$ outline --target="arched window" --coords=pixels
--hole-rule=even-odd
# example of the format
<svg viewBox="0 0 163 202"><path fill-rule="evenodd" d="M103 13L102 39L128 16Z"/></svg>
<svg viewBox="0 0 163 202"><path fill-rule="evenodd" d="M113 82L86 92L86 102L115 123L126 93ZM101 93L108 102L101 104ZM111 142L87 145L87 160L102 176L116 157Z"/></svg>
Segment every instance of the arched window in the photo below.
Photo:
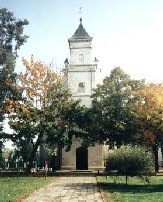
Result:
<svg viewBox="0 0 163 202"><path fill-rule="evenodd" d="M85 91L85 83L84 82L80 82L78 88L78 92L80 93L84 93Z"/></svg>
<svg viewBox="0 0 163 202"><path fill-rule="evenodd" d="M79 64L84 64L84 58L83 54L80 54L79 57Z"/></svg>

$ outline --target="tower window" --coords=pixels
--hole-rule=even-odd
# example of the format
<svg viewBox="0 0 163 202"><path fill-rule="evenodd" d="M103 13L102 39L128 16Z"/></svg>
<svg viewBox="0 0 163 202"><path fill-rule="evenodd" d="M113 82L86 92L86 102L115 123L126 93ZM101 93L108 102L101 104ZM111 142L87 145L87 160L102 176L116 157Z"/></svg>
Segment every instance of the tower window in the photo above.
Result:
<svg viewBox="0 0 163 202"><path fill-rule="evenodd" d="M84 82L80 82L78 86L78 92L80 93L84 93L85 91L85 83Z"/></svg>
<svg viewBox="0 0 163 202"><path fill-rule="evenodd" d="M79 57L79 62L80 64L84 64L84 58L83 54L80 54Z"/></svg>

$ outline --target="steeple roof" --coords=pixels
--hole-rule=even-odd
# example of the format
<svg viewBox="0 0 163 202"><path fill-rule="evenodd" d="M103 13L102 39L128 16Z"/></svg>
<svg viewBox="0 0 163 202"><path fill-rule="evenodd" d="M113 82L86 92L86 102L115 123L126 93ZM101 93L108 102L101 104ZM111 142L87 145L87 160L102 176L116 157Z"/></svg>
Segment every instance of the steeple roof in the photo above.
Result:
<svg viewBox="0 0 163 202"><path fill-rule="evenodd" d="M82 24L82 18L80 18L80 23L74 34L70 39L70 40L73 39L71 40L76 39L88 39L92 40L92 37L90 37L84 28Z"/></svg>

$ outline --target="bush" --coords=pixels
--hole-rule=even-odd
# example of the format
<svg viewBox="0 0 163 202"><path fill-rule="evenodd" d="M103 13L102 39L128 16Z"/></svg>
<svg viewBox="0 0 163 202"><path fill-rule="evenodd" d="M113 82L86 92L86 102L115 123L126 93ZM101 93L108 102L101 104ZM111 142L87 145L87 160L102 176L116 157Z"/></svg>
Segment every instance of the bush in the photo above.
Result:
<svg viewBox="0 0 163 202"><path fill-rule="evenodd" d="M135 147L131 146L127 146L119 149L115 149L114 151L108 153L108 156L106 160L106 173L108 173L112 171L117 171L117 174L120 175L125 175L126 177L126 185L127 183L127 176L144 176L142 175L148 176L152 174L154 170L154 160L152 155L150 152L146 152L143 148L137 146Z"/></svg>

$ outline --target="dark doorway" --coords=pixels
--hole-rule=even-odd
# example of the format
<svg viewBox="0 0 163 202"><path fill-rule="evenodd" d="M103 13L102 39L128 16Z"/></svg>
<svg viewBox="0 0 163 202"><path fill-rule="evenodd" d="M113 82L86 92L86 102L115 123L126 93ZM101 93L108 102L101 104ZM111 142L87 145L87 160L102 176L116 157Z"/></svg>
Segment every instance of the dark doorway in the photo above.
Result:
<svg viewBox="0 0 163 202"><path fill-rule="evenodd" d="M80 147L76 149L76 170L88 170L88 149L83 147Z"/></svg>

